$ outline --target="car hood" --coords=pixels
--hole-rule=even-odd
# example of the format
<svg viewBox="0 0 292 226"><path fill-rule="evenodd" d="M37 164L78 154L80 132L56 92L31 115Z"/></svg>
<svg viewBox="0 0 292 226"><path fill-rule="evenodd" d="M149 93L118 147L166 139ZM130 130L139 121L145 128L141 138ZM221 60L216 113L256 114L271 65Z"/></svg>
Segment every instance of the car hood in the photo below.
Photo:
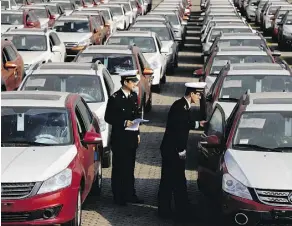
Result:
<svg viewBox="0 0 292 226"><path fill-rule="evenodd" d="M88 105L91 111L95 113L98 117L104 119L105 112L106 108L106 102L102 102L98 103L88 103Z"/></svg>
<svg viewBox="0 0 292 226"><path fill-rule="evenodd" d="M24 28L24 25L1 25L1 33L3 33L7 31L7 29L14 27L12 28L19 28L17 29Z"/></svg>
<svg viewBox="0 0 292 226"><path fill-rule="evenodd" d="M150 63L155 59L157 59L157 55L158 57L157 53L143 53L144 56L149 63Z"/></svg>
<svg viewBox="0 0 292 226"><path fill-rule="evenodd" d="M1 152L1 182L9 183L22 182L33 182L44 181L60 172L66 168L70 164L77 154L77 150L74 144L67 146L58 146L24 147L2 147Z"/></svg>
<svg viewBox="0 0 292 226"><path fill-rule="evenodd" d="M70 32L57 32L57 33L59 37L62 42L80 42L84 40L91 39L89 38L93 35L90 32L86 33Z"/></svg>
<svg viewBox="0 0 292 226"><path fill-rule="evenodd" d="M284 25L283 28L283 30L288 32L291 33L292 33L292 25Z"/></svg>
<svg viewBox="0 0 292 226"><path fill-rule="evenodd" d="M237 103L231 102L223 102L215 101L213 106L214 106L218 103L222 108L224 110L225 116L225 120L227 120L230 115L236 104Z"/></svg>
<svg viewBox="0 0 292 226"><path fill-rule="evenodd" d="M49 53L46 51L19 51L19 52L22 57L24 61L24 64L28 64L30 65L40 61L46 60L47 56L48 58Z"/></svg>
<svg viewBox="0 0 292 226"><path fill-rule="evenodd" d="M241 151L228 149L227 151L238 165L247 179L247 182L241 181L245 185L249 187L263 189L287 190L291 190L292 186L292 179L291 175L292 171L292 153L267 152L255 151ZM239 174L233 171L232 166L231 169L228 168L229 173L237 179L235 175Z"/></svg>
<svg viewBox="0 0 292 226"><path fill-rule="evenodd" d="M48 27L48 25L49 19L47 18L38 18L40 22L41 26L41 27L46 28L44 27Z"/></svg>

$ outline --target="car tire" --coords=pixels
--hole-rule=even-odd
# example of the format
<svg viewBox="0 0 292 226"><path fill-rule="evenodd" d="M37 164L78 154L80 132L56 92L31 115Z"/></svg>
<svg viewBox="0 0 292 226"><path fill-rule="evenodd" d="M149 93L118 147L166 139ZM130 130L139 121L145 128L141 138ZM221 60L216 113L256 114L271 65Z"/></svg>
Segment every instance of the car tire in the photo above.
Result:
<svg viewBox="0 0 292 226"><path fill-rule="evenodd" d="M96 176L95 180L92 185L92 187L90 193L92 195L96 196L100 196L102 189L102 167L103 163L102 162L102 158L100 158L100 162L97 175Z"/></svg>
<svg viewBox="0 0 292 226"><path fill-rule="evenodd" d="M62 226L81 226L82 212L82 205L81 194L81 190L79 189L77 197L77 202L76 206L75 215L74 219L73 219L70 221L66 223L62 224Z"/></svg>
<svg viewBox="0 0 292 226"><path fill-rule="evenodd" d="M146 104L145 108L145 112L147 113L151 111L152 107L152 93L150 90L150 96Z"/></svg>
<svg viewBox="0 0 292 226"><path fill-rule="evenodd" d="M156 85L152 85L152 91L156 93L160 93L161 91L161 84L160 83Z"/></svg>
<svg viewBox="0 0 292 226"><path fill-rule="evenodd" d="M111 149L108 154L104 156L103 155L102 166L104 168L109 168L111 165Z"/></svg>

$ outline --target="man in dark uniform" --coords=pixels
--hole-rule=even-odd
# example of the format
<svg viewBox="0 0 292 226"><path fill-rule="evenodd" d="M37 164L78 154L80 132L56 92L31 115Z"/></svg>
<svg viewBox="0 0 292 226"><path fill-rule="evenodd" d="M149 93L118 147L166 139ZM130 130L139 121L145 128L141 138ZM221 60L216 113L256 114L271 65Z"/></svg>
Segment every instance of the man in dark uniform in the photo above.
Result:
<svg viewBox="0 0 292 226"><path fill-rule="evenodd" d="M141 203L144 201L137 198L134 184L135 180L134 175L136 152L140 139L139 130L135 131L125 129L132 126L134 119L138 118L138 101L137 94L133 91L138 81L136 69L135 71L130 71L125 74L120 74L122 87L109 98L105 114L105 121L111 125L112 125L111 142L112 152L113 156L111 185L115 203L121 205L126 205L127 202L137 203Z"/></svg>
<svg viewBox="0 0 292 226"><path fill-rule="evenodd" d="M189 132L190 129L197 129L204 126L205 121L191 121L190 114L191 103L198 103L204 90L206 83L200 82L195 83L186 83L186 89L185 96L174 102L169 111L165 133L160 147L162 159L161 180L158 195L158 213L160 217L172 217L171 205L172 193L174 193L174 198L177 217L182 218L186 217L188 210L188 201L187 188L185 174L185 167L186 151Z"/></svg>

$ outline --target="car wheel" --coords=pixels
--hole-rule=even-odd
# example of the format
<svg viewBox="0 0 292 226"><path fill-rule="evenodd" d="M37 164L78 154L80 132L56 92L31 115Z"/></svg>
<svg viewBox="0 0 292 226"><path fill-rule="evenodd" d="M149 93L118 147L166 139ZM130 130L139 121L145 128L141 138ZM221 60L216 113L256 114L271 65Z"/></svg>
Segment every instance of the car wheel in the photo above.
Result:
<svg viewBox="0 0 292 226"><path fill-rule="evenodd" d="M145 107L145 112L147 113L151 111L152 107L152 93L150 90L150 96Z"/></svg>
<svg viewBox="0 0 292 226"><path fill-rule="evenodd" d="M82 205L81 194L81 190L79 189L77 197L77 201L75 215L74 219L73 219L70 221L64 224L61 225L64 226L81 226L82 210Z"/></svg>
<svg viewBox="0 0 292 226"><path fill-rule="evenodd" d="M102 166L104 168L109 168L111 165L111 149L108 154L104 156L103 155Z"/></svg>
<svg viewBox="0 0 292 226"><path fill-rule="evenodd" d="M93 196L94 195L100 196L102 188L102 157L100 160L100 163L98 167L98 172L96 176L95 180L92 185L92 187L90 192Z"/></svg>

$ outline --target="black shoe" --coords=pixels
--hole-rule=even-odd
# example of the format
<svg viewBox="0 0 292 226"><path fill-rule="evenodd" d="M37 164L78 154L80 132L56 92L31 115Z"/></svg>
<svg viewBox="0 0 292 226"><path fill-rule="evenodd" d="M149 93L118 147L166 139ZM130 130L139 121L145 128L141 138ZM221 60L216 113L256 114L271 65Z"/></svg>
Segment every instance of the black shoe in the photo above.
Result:
<svg viewBox="0 0 292 226"><path fill-rule="evenodd" d="M139 199L137 196L134 196L127 200L129 203L142 204L144 204L144 200L143 199Z"/></svg>

